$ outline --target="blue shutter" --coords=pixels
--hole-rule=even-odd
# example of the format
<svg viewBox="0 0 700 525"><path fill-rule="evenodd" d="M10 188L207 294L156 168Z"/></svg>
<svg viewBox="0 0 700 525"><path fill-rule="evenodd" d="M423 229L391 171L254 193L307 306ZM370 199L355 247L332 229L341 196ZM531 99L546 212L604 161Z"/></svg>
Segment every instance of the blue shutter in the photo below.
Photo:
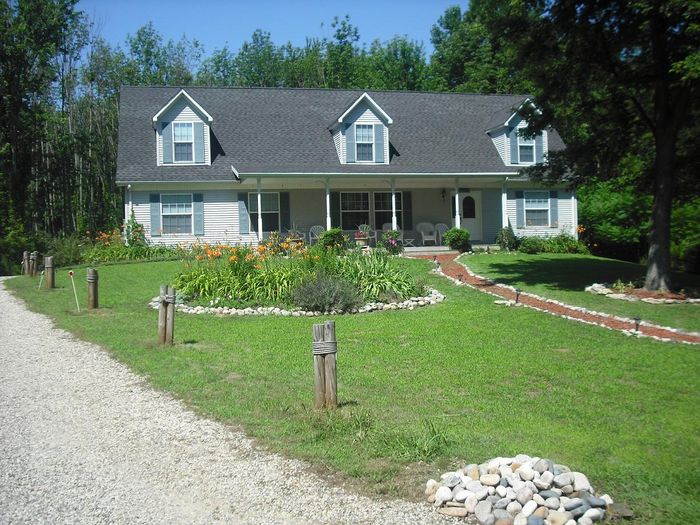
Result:
<svg viewBox="0 0 700 525"><path fill-rule="evenodd" d="M194 122L194 147L195 163L204 163L204 124L201 122Z"/></svg>
<svg viewBox="0 0 700 525"><path fill-rule="evenodd" d="M355 136L355 126L349 124L346 128L345 134L346 138L346 163L356 163Z"/></svg>
<svg viewBox="0 0 700 525"><path fill-rule="evenodd" d="M376 163L385 163L384 148L384 128L383 124L374 124L374 138L375 160Z"/></svg>
<svg viewBox="0 0 700 525"><path fill-rule="evenodd" d="M510 145L510 164L519 164L518 137L518 128L514 126L508 134Z"/></svg>
<svg viewBox="0 0 700 525"><path fill-rule="evenodd" d="M524 191L515 191L516 203L516 228L523 228L525 225L525 216L524 195Z"/></svg>
<svg viewBox="0 0 700 525"><path fill-rule="evenodd" d="M402 198L403 226L404 230L410 230L413 228L412 217L412 195L410 191L402 191Z"/></svg>
<svg viewBox="0 0 700 525"><path fill-rule="evenodd" d="M204 235L204 217L203 194L199 193L193 193L193 212L194 234L196 236L200 236Z"/></svg>
<svg viewBox="0 0 700 525"><path fill-rule="evenodd" d="M340 212L340 192L330 192L330 204L331 226L334 227L341 227Z"/></svg>
<svg viewBox="0 0 700 525"><path fill-rule="evenodd" d="M239 226L239 234L250 234L250 221L247 206L248 196L248 192L239 192L238 195Z"/></svg>
<svg viewBox="0 0 700 525"><path fill-rule="evenodd" d="M280 218L281 228L283 232L287 231L291 228L290 205L290 196L289 192L280 192Z"/></svg>
<svg viewBox="0 0 700 525"><path fill-rule="evenodd" d="M549 202L550 214L550 227L554 228L558 228L559 224L558 221L558 191L554 190L550 192Z"/></svg>
<svg viewBox="0 0 700 525"><path fill-rule="evenodd" d="M535 163L543 163L543 137L541 133L535 136Z"/></svg>
<svg viewBox="0 0 700 525"><path fill-rule="evenodd" d="M162 136L163 164L173 164L173 152L172 131L170 122L161 122L162 130Z"/></svg>
<svg viewBox="0 0 700 525"><path fill-rule="evenodd" d="M153 193L149 195L150 209L150 227L151 237L161 236L162 227L161 222L161 217L160 194Z"/></svg>

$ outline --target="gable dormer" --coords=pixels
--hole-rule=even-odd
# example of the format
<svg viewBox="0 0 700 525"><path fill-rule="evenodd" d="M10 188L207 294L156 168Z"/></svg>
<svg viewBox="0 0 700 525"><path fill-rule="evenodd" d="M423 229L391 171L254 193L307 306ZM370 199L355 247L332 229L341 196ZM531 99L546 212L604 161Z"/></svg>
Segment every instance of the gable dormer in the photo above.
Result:
<svg viewBox="0 0 700 525"><path fill-rule="evenodd" d="M153 126L156 134L156 157L157 165L162 166L191 165L211 165L210 140L210 126L214 119L184 90L182 90L169 101L152 119Z"/></svg>
<svg viewBox="0 0 700 525"><path fill-rule="evenodd" d="M527 99L509 117L506 121L486 131L505 164L513 166L527 166L543 162L544 156L548 151L547 132L543 131L533 137L525 137L524 133L527 123L520 113L520 109L526 104L530 104L531 100Z"/></svg>
<svg viewBox="0 0 700 525"><path fill-rule="evenodd" d="M340 162L344 164L357 164L380 165L389 163L389 126L394 122L385 111L365 92L339 116L332 128L334 141Z"/></svg>

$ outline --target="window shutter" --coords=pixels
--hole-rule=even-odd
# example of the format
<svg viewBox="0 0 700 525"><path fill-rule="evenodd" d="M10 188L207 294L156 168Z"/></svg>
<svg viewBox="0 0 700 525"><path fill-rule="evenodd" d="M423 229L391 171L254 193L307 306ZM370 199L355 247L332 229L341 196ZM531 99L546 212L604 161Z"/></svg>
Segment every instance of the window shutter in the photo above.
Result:
<svg viewBox="0 0 700 525"><path fill-rule="evenodd" d="M355 126L350 124L346 128L345 137L346 135L346 163L356 163L355 138Z"/></svg>
<svg viewBox="0 0 700 525"><path fill-rule="evenodd" d="M249 215L247 207L248 196L248 192L239 192L238 195L239 228L239 234L249 234L250 232Z"/></svg>
<svg viewBox="0 0 700 525"><path fill-rule="evenodd" d="M535 163L543 163L543 137L541 133L536 135L534 141L535 145L534 150L535 148Z"/></svg>
<svg viewBox="0 0 700 525"><path fill-rule="evenodd" d="M291 228L290 211L290 196L289 192L280 192L279 196L280 200L280 217L281 227L282 231L287 231Z"/></svg>
<svg viewBox="0 0 700 525"><path fill-rule="evenodd" d="M519 164L518 139L518 128L514 126L511 130L508 135L510 144L510 164Z"/></svg>
<svg viewBox="0 0 700 525"><path fill-rule="evenodd" d="M412 217L412 193L409 191L402 191L403 222L403 226L404 230L410 230L413 228Z"/></svg>
<svg viewBox="0 0 700 525"><path fill-rule="evenodd" d="M377 163L385 163L384 148L384 128L383 124L374 124L374 139L375 161Z"/></svg>
<svg viewBox="0 0 700 525"><path fill-rule="evenodd" d="M204 124L201 122L194 122L194 147L195 163L204 163Z"/></svg>
<svg viewBox="0 0 700 525"><path fill-rule="evenodd" d="M340 212L340 192L330 192L330 204L331 226L334 227L341 227Z"/></svg>
<svg viewBox="0 0 700 525"><path fill-rule="evenodd" d="M516 203L516 228L524 228L525 224L525 216L524 195L524 191L515 191Z"/></svg>
<svg viewBox="0 0 700 525"><path fill-rule="evenodd" d="M162 130L162 144L163 164L173 164L173 150L172 131L170 122L161 122Z"/></svg>
<svg viewBox="0 0 700 525"><path fill-rule="evenodd" d="M151 237L161 236L162 227L161 222L160 194L154 193L149 195L150 209L150 225Z"/></svg>
<svg viewBox="0 0 700 525"><path fill-rule="evenodd" d="M549 204L550 212L550 227L554 228L558 228L559 224L558 219L558 191L554 190L550 192Z"/></svg>
<svg viewBox="0 0 700 525"><path fill-rule="evenodd" d="M194 236L200 236L204 235L204 218L203 193L193 193L193 212Z"/></svg>

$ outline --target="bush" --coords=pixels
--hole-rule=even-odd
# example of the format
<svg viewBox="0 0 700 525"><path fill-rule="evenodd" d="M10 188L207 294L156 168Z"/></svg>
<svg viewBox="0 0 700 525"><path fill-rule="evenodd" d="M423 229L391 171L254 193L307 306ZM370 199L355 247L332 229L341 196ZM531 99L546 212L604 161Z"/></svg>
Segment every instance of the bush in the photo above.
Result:
<svg viewBox="0 0 700 525"><path fill-rule="evenodd" d="M67 236L54 238L50 243L48 250L48 254L53 256L53 262L55 267L62 267L77 264L81 262L86 245L86 241L75 234Z"/></svg>
<svg viewBox="0 0 700 525"><path fill-rule="evenodd" d="M459 228L451 228L445 232L443 237L448 246L452 249L457 250L462 253L470 250L471 246L469 241L470 237L470 234L468 230Z"/></svg>
<svg viewBox="0 0 700 525"><path fill-rule="evenodd" d="M360 252L350 252L346 257L338 258L338 269L339 275L358 286L362 297L367 301L377 301L389 294L393 297L398 297L404 299L412 296L423 295L424 291L407 272L396 267L386 252L375 250L368 254Z"/></svg>
<svg viewBox="0 0 700 525"><path fill-rule="evenodd" d="M545 248L545 240L539 237L530 236L532 237L525 237L520 240L519 247L519 251L523 253L530 254L535 254L543 252Z"/></svg>
<svg viewBox="0 0 700 525"><path fill-rule="evenodd" d="M395 230L391 230L383 233L380 245L386 249L389 254L393 255L397 255L403 252L403 247L400 241L400 232Z"/></svg>
<svg viewBox="0 0 700 525"><path fill-rule="evenodd" d="M347 236L343 234L342 230L339 228L332 228L322 233L319 237L318 244L327 249L339 252L346 250L349 246L349 240Z"/></svg>
<svg viewBox="0 0 700 525"><path fill-rule="evenodd" d="M511 226L509 225L499 231L496 237L495 242L499 245L502 250L511 251L518 249L518 240L515 235Z"/></svg>
<svg viewBox="0 0 700 525"><path fill-rule="evenodd" d="M327 275L322 271L301 283L293 292L293 303L306 311L314 311L329 312L334 310L343 312L351 310L361 305L362 300L356 287L347 280L341 277Z"/></svg>
<svg viewBox="0 0 700 525"><path fill-rule="evenodd" d="M544 251L547 253L562 253L560 254L571 253L588 254L589 251L585 244L579 241L570 234L563 232L555 236L546 239L544 245Z"/></svg>

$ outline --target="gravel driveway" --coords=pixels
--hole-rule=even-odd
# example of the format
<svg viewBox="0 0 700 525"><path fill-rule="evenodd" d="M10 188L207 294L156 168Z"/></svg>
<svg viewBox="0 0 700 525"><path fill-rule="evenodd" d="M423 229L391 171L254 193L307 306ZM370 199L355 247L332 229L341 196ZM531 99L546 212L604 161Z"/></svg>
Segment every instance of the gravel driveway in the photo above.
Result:
<svg viewBox="0 0 700 525"><path fill-rule="evenodd" d="M168 395L152 390L146 383L96 345L80 342L68 333L54 328L47 317L28 311L24 304L9 294L0 281L0 523L303 523L448 523L428 506L398 501L377 501L328 486L306 468L304 463L255 449L246 435L201 418Z"/></svg>

